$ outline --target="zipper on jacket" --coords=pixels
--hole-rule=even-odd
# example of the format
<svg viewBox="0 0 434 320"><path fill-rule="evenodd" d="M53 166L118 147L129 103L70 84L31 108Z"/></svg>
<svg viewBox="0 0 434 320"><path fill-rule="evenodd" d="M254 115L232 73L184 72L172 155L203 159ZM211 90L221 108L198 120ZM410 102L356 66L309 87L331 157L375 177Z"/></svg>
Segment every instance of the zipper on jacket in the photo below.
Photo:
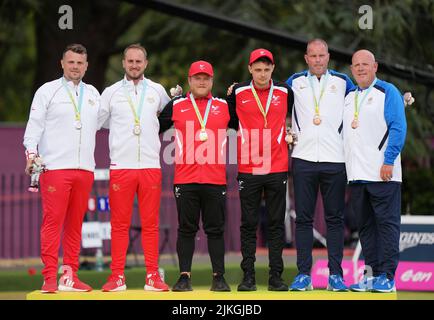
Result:
<svg viewBox="0 0 434 320"><path fill-rule="evenodd" d="M138 135L138 163L140 166L140 135Z"/></svg>
<svg viewBox="0 0 434 320"><path fill-rule="evenodd" d="M80 169L80 161L81 145L82 130L83 129L79 130L79 139L78 154L78 169Z"/></svg>

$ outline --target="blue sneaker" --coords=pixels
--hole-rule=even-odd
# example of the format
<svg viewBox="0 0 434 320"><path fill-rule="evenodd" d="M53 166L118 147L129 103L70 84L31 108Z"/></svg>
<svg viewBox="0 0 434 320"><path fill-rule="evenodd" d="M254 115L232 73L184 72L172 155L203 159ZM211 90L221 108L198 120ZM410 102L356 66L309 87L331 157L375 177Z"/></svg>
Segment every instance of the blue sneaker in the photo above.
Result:
<svg viewBox="0 0 434 320"><path fill-rule="evenodd" d="M395 281L387 278L386 274L381 274L376 280L373 285L372 293L373 292L388 293L392 292L396 292Z"/></svg>
<svg viewBox="0 0 434 320"><path fill-rule="evenodd" d="M293 282L290 287L290 290L293 291L308 291L313 290L313 288L311 278L309 275L303 274L298 274L295 278Z"/></svg>
<svg viewBox="0 0 434 320"><path fill-rule="evenodd" d="M351 291L360 292L368 292L372 291L374 282L376 281L377 277L368 277L364 276L358 283L352 285L351 284L349 288Z"/></svg>
<svg viewBox="0 0 434 320"><path fill-rule="evenodd" d="M339 275L330 275L328 280L328 284L327 289L329 291L340 292L344 292L348 291L348 287L344 284L344 279Z"/></svg>

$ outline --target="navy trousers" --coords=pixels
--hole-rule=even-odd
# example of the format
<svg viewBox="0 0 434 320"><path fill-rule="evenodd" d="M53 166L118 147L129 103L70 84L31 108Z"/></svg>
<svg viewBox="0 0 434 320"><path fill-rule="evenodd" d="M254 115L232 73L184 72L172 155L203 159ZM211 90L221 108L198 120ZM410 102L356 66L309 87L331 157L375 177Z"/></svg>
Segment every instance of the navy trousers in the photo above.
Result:
<svg viewBox="0 0 434 320"><path fill-rule="evenodd" d="M344 233L344 217L346 178L345 163L313 162L293 158L293 176L296 216L296 224L295 233L297 253L297 266L300 274L310 274L312 266L313 226L314 213L319 189L323 198L325 217L327 228L327 235L328 265L330 274L343 275L341 264L343 257Z"/></svg>
<svg viewBox="0 0 434 320"><path fill-rule="evenodd" d="M400 220L401 212L401 183L395 182L376 182L372 183L356 183L350 184L351 190L351 204L356 215L362 249L365 260L365 265L371 266L374 277L385 273L389 279L393 279L398 265L399 259Z"/></svg>

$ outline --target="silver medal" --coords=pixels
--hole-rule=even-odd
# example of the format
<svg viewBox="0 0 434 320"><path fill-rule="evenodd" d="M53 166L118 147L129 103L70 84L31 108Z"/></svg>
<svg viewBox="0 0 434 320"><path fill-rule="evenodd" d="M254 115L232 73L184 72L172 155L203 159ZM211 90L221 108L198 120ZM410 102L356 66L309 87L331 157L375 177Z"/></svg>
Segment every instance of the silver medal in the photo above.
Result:
<svg viewBox="0 0 434 320"><path fill-rule="evenodd" d="M82 128L82 124L80 120L76 120L74 123L75 128L78 130L80 130Z"/></svg>
<svg viewBox="0 0 434 320"><path fill-rule="evenodd" d="M140 125L135 125L133 131L134 135L140 135L141 131L141 129Z"/></svg>

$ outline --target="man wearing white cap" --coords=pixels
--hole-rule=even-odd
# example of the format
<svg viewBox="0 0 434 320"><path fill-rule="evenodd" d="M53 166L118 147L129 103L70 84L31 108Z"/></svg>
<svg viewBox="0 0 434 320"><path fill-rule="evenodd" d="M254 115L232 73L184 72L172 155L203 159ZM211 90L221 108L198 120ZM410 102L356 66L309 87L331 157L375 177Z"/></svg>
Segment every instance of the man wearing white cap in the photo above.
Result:
<svg viewBox="0 0 434 320"><path fill-rule="evenodd" d="M168 129L174 124L175 132L175 162L174 193L176 200L179 224L177 242L177 250L179 262L180 276L172 291L191 291L191 268L196 234L199 228L200 216L208 241L208 249L211 260L213 276L211 291L231 291L224 278L225 269L224 264L224 237L226 202L226 131L229 120L229 113L226 101L212 96L212 89L214 72L211 64L201 60L191 64L188 75L188 80L190 91L185 95L177 97L167 105L159 117L161 133Z"/></svg>
<svg viewBox="0 0 434 320"><path fill-rule="evenodd" d="M243 258L241 264L244 274L242 282L238 287L238 291L256 291L255 268L256 238L259 216L259 209L263 194L267 211L268 240L269 256L269 284L268 289L274 291L288 291L288 286L282 281L283 264L282 253L284 245L284 219L285 215L288 165L288 138L286 128L286 121L290 108L293 104L293 92L285 83L280 83L272 80L272 73L275 66L272 53L266 49L260 48L251 52L248 68L252 76L251 80L236 84L227 99L231 114L231 120L230 127L238 129L238 181L242 215L241 220L241 249Z"/></svg>

